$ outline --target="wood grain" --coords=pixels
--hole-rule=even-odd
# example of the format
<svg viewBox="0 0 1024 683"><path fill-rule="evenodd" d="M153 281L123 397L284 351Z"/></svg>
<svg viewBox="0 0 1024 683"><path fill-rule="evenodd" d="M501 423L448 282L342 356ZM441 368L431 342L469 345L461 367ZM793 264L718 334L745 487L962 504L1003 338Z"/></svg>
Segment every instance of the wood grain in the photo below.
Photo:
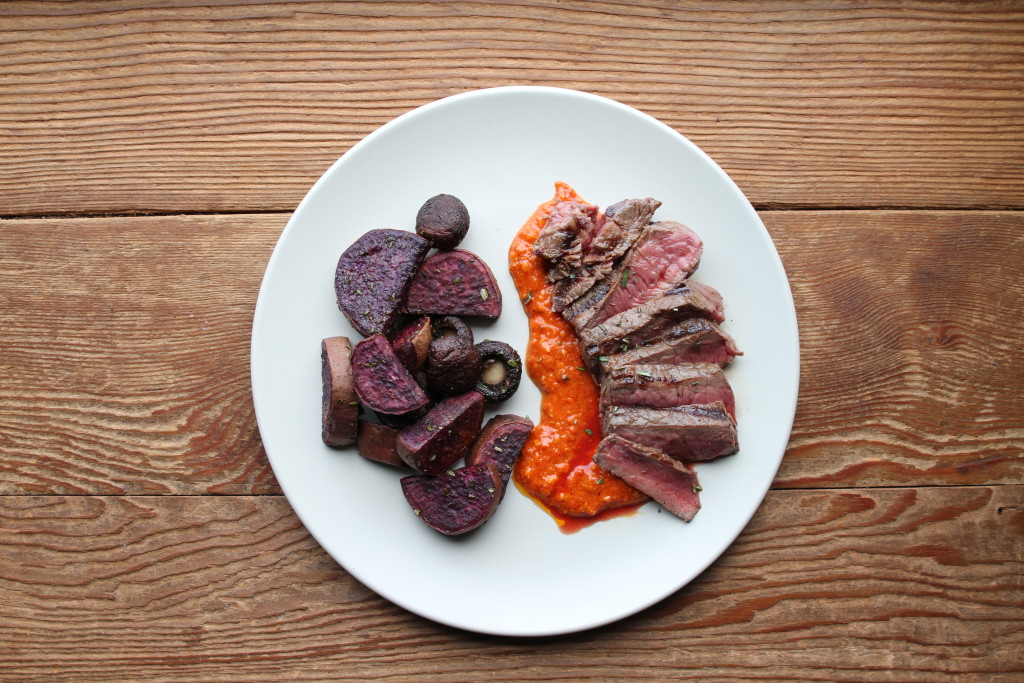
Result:
<svg viewBox="0 0 1024 683"><path fill-rule="evenodd" d="M264 268L287 216L138 218L5 222L0 229L0 320L6 329L0 340L0 452L0 491L36 493L278 493L256 426L248 377L252 315Z"/></svg>
<svg viewBox="0 0 1024 683"><path fill-rule="evenodd" d="M497 670L503 680L582 680L595 675L605 680L763 678L845 681L930 681L958 675L958 680L1007 680L1024 669L1024 574L1024 486L772 492L747 530L719 561L687 587L641 614L605 628L561 638L515 640L461 633L414 616L376 596L341 569L311 540L281 497L0 497L0 667L4 680L265 680L338 678L360 681L395 676L418 680L491 680Z"/></svg>
<svg viewBox="0 0 1024 683"><path fill-rule="evenodd" d="M888 485L903 483L991 483L1024 481L1024 359L1019 346L1024 334L1022 262L1024 258L1024 217L1017 212L763 212L763 217L783 257L797 306L802 352L800 398L794 433L775 486Z"/></svg>
<svg viewBox="0 0 1024 683"><path fill-rule="evenodd" d="M263 450L252 409L247 358L252 316L262 273L286 215L240 215L26 220L4 221L0 227L0 411L0 493L120 494L278 493ZM1019 273L1024 249L1024 214L1013 212L805 212L764 212L792 281L802 333L802 380L796 425L775 486L803 487L1021 483L1024 479L1024 356L1018 350L1024 327L1019 311L1024 289Z"/></svg>
<svg viewBox="0 0 1024 683"><path fill-rule="evenodd" d="M1024 7L1014 2L689 2L344 2L222 2L195 4L120 1L114 2L0 3L0 157L0 215L291 210L326 167L369 132L395 116L439 97L478 88L514 84L561 86L595 92L643 109L688 136L715 158L760 207L1018 207L1024 204Z"/></svg>

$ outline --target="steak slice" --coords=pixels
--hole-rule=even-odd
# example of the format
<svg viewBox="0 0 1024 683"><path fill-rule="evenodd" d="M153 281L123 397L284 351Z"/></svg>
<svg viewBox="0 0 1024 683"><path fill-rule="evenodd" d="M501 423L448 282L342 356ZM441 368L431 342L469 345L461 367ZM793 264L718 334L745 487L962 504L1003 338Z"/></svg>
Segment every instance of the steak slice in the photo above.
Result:
<svg viewBox="0 0 1024 683"><path fill-rule="evenodd" d="M701 489L696 474L691 467L670 457L661 451L632 442L612 434L601 441L594 456L594 461L600 466L610 471L663 506L666 510L688 522L692 520L701 506L698 493Z"/></svg>
<svg viewBox="0 0 1024 683"><path fill-rule="evenodd" d="M561 311L562 317L572 324L578 335L585 327L609 292L613 283L621 279L623 269L621 263L598 281L594 283L592 287L563 309Z"/></svg>
<svg viewBox="0 0 1024 683"><path fill-rule="evenodd" d="M556 281L552 287L552 309L556 312L560 312L570 305L577 299L586 294L597 282L606 277L613 267L612 262L601 262L579 269L563 279Z"/></svg>
<svg viewBox="0 0 1024 683"><path fill-rule="evenodd" d="M601 409L606 410L612 406L625 406L634 405L658 408L669 408L686 405L712 404L720 401L730 415L735 419L735 400L733 392L720 366L714 362L676 365L652 364L619 365L607 369L601 383Z"/></svg>
<svg viewBox="0 0 1024 683"><path fill-rule="evenodd" d="M734 340L717 325L704 318L691 318L678 323L666 334L663 340L652 344L630 349L624 352L609 354L601 365L606 371L619 366L640 364L716 363L723 366L729 364L735 356L743 354L735 345Z"/></svg>
<svg viewBox="0 0 1024 683"><path fill-rule="evenodd" d="M596 206L574 201L561 201L553 207L544 226L534 242L533 252L549 265L548 281L553 282L568 277L583 266L583 235L592 229L598 213Z"/></svg>
<svg viewBox="0 0 1024 683"><path fill-rule="evenodd" d="M673 330L679 321L694 317L704 317L720 323L724 318L721 295L709 285L688 281L684 284L651 300L613 316L582 331L580 335L580 345L584 356L595 357L661 341Z"/></svg>
<svg viewBox="0 0 1024 683"><path fill-rule="evenodd" d="M602 420L602 432L605 436L614 434L648 447L660 449L670 456L683 462L694 462L705 461L738 452L738 441L735 423L721 402L708 405L690 405L671 408L654 408L642 406L613 406L604 412Z"/></svg>
<svg viewBox="0 0 1024 683"><path fill-rule="evenodd" d="M623 261L619 277L612 280L605 296L587 322L586 327L591 327L627 310L683 285L685 281L698 267L704 246L697 234L682 224L672 221L662 221L648 226Z"/></svg>
<svg viewBox="0 0 1024 683"><path fill-rule="evenodd" d="M606 207L604 215L605 221L598 225L591 241L584 244L583 261L585 265L598 264L611 264L629 250L641 235L645 227L649 224L655 211L661 206L661 202L652 198L643 199L627 199Z"/></svg>
<svg viewBox="0 0 1024 683"><path fill-rule="evenodd" d="M587 292L611 271L616 261L626 253L639 237L661 203L653 198L624 200L608 207L604 215L596 215L596 207L576 202L561 202L554 207L548 221L535 242L533 251L550 263L548 281L553 282L552 295L552 308L558 313Z"/></svg>

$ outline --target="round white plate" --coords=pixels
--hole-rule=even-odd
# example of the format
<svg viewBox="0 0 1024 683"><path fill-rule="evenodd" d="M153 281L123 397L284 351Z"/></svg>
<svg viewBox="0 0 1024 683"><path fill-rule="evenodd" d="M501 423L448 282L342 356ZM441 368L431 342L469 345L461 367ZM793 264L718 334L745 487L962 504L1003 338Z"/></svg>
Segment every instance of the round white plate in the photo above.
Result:
<svg viewBox="0 0 1024 683"><path fill-rule="evenodd" d="M265 447L283 492L310 533L353 576L384 597L417 614L459 628L493 634L535 636L572 632L612 622L653 604L687 584L723 552L747 524L772 482L789 438L797 398L799 349L795 310L783 267L768 233L742 192L708 156L673 129L628 106L590 94L554 88L508 87L469 92L434 102L394 119L358 143L322 176L295 210L269 261L256 306L251 349L251 375L257 419ZM353 449L328 449L320 439L321 382L319 341L334 334L361 340L337 308L332 282L338 257L361 233L374 228L414 229L416 211L425 199L442 192L459 196L469 208L472 228L461 246L482 256L495 272L505 303L499 322L474 328L478 338L500 339L525 350L528 335L526 319L507 270L507 250L515 233L537 206L552 196L556 179L568 182L586 199L603 207L622 198L652 196L664 202L655 218L680 220L701 235L706 249L695 278L713 285L725 296L726 328L745 352L726 372L737 397L740 453L698 466L703 508L689 525L650 503L631 516L601 522L569 536L546 513L512 486L494 517L477 531L453 539L434 532L410 511L398 483L404 472L365 460ZM512 400L488 411L539 417L539 393L527 377Z"/></svg>

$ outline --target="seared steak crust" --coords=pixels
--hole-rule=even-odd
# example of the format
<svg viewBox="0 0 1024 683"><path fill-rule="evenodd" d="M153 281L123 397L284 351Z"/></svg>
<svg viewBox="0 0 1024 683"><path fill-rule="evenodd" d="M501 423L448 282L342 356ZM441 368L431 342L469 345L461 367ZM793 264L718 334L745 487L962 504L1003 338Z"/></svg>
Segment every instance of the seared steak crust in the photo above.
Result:
<svg viewBox="0 0 1024 683"><path fill-rule="evenodd" d="M735 453L739 449L735 423L721 402L708 405L691 405L668 408L655 408L639 406L614 406L605 411L602 420L602 434L615 434L634 442L663 451L672 457L683 462L700 462Z"/></svg>

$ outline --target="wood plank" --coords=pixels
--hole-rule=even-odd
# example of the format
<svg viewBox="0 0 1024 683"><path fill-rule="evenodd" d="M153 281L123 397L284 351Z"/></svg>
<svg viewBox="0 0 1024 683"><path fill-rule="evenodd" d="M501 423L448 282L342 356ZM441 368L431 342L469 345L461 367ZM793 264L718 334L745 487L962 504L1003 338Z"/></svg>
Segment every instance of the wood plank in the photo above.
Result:
<svg viewBox="0 0 1024 683"><path fill-rule="evenodd" d="M697 676L702 679L774 677L839 681L940 680L947 676L999 681L1024 671L1024 486L772 492L748 528L719 561L687 587L639 615L594 631L560 638L523 640L479 636L436 625L395 607L351 578L308 536L282 497L0 497L0 667L6 680L66 678L94 680L273 680L336 677L369 680L389 675L427 680L485 680L497 670L504 680L586 679L661 680Z"/></svg>
<svg viewBox="0 0 1024 683"><path fill-rule="evenodd" d="M263 269L287 217L283 215L4 220L0 234L0 442L0 493L219 493L279 493L261 445L251 403L247 358L252 316ZM1024 324L1019 313L1024 287L1020 274L1024 243L1024 214L1016 212L803 212L764 212L792 281L802 333L802 391L793 436L775 485L781 487L879 486L914 484L1024 483L1024 356L1017 351Z"/></svg>
<svg viewBox="0 0 1024 683"><path fill-rule="evenodd" d="M366 134L395 116L436 98L477 88L513 84L553 85L592 91L641 108L688 136L715 158L760 207L1017 207L1024 204L1024 91L1024 8L1017 2L899 2L734 3L726 2L403 2L289 3L219 2L183 7L174 2L120 0L116 2L0 3L0 157L0 215L291 210L325 168Z"/></svg>
<svg viewBox="0 0 1024 683"><path fill-rule="evenodd" d="M0 317L7 329L0 338L0 451L0 491L11 493L259 493L280 492L261 446L251 396L248 359L253 310L264 269L287 215L23 221L5 222L0 230Z"/></svg>
<svg viewBox="0 0 1024 683"><path fill-rule="evenodd" d="M1024 335L1022 263L1024 256L1024 215L972 212L884 212L767 212L761 213L783 257L797 306L802 352L800 398L794 432L775 486L882 485L922 483L987 483L1024 481L1024 361L1018 343Z"/></svg>

